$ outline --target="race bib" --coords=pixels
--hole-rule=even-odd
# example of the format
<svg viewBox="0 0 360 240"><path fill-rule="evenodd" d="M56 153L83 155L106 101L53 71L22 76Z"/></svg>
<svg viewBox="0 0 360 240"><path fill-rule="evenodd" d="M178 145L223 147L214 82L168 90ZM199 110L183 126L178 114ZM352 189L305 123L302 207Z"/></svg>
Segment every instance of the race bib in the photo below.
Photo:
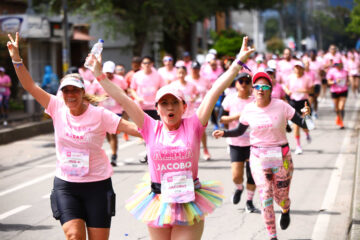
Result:
<svg viewBox="0 0 360 240"><path fill-rule="evenodd" d="M192 171L182 171L180 172L169 172L162 175L161 184L161 189L162 201L168 203L185 203L190 202L195 200L194 183L192 176Z"/></svg>
<svg viewBox="0 0 360 240"><path fill-rule="evenodd" d="M283 161L282 148L280 147L271 147L257 148L253 147L251 150L252 152L259 160L263 169L273 168L282 166L283 165Z"/></svg>
<svg viewBox="0 0 360 240"><path fill-rule="evenodd" d="M338 79L336 82L337 85L340 86L345 86L346 84L346 79Z"/></svg>
<svg viewBox="0 0 360 240"><path fill-rule="evenodd" d="M87 175L89 171L89 151L83 150L85 151L81 151L74 149L70 149L64 148L61 155L62 157L60 165L61 169L66 175L73 176L81 177Z"/></svg>

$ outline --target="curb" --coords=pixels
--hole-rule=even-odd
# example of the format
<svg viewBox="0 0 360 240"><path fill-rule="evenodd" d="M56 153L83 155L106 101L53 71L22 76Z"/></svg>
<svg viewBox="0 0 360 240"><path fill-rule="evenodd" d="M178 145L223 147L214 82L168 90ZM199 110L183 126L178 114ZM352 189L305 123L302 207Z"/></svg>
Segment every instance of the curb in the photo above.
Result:
<svg viewBox="0 0 360 240"><path fill-rule="evenodd" d="M5 144L35 136L42 134L50 133L54 131L53 128L53 124L51 119L50 119L38 122L33 122L24 124L11 128L4 129L0 131L0 145Z"/></svg>

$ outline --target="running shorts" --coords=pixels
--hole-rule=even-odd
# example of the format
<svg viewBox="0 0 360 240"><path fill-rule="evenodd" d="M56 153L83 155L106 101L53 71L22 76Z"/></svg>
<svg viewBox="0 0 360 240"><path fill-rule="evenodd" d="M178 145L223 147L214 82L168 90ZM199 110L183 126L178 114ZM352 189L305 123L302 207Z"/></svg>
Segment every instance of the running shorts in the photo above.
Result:
<svg viewBox="0 0 360 240"><path fill-rule="evenodd" d="M345 92L331 92L331 97L335 99L341 97L347 97L348 95L348 91L343 91Z"/></svg>

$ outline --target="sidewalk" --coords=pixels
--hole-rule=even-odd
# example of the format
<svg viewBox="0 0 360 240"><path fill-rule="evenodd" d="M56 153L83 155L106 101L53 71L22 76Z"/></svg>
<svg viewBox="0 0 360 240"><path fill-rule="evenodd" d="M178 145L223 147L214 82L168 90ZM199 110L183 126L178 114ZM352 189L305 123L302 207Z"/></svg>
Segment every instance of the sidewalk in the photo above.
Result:
<svg viewBox="0 0 360 240"><path fill-rule="evenodd" d="M0 123L0 145L5 144L27 138L35 136L41 134L48 133L53 131L52 120L50 119L42 119L42 114L32 115L25 113L22 111L13 111L15 112L10 112L7 121L8 124L5 127L2 120Z"/></svg>

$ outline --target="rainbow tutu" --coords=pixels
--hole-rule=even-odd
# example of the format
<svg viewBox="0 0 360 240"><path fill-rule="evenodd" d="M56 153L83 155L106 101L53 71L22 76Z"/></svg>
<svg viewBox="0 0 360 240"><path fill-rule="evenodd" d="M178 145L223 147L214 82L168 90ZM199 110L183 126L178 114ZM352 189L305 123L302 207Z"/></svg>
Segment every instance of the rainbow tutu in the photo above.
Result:
<svg viewBox="0 0 360 240"><path fill-rule="evenodd" d="M215 208L220 206L224 198L223 194L223 189L219 181L213 181L195 182L195 200L188 203L166 203L161 201L161 194L157 194L151 191L150 179L147 176L147 181L138 185L134 195L126 201L126 209L139 220L146 223L154 226L175 225L186 225L184 226L192 225L196 222L203 220L206 215L213 212Z"/></svg>

